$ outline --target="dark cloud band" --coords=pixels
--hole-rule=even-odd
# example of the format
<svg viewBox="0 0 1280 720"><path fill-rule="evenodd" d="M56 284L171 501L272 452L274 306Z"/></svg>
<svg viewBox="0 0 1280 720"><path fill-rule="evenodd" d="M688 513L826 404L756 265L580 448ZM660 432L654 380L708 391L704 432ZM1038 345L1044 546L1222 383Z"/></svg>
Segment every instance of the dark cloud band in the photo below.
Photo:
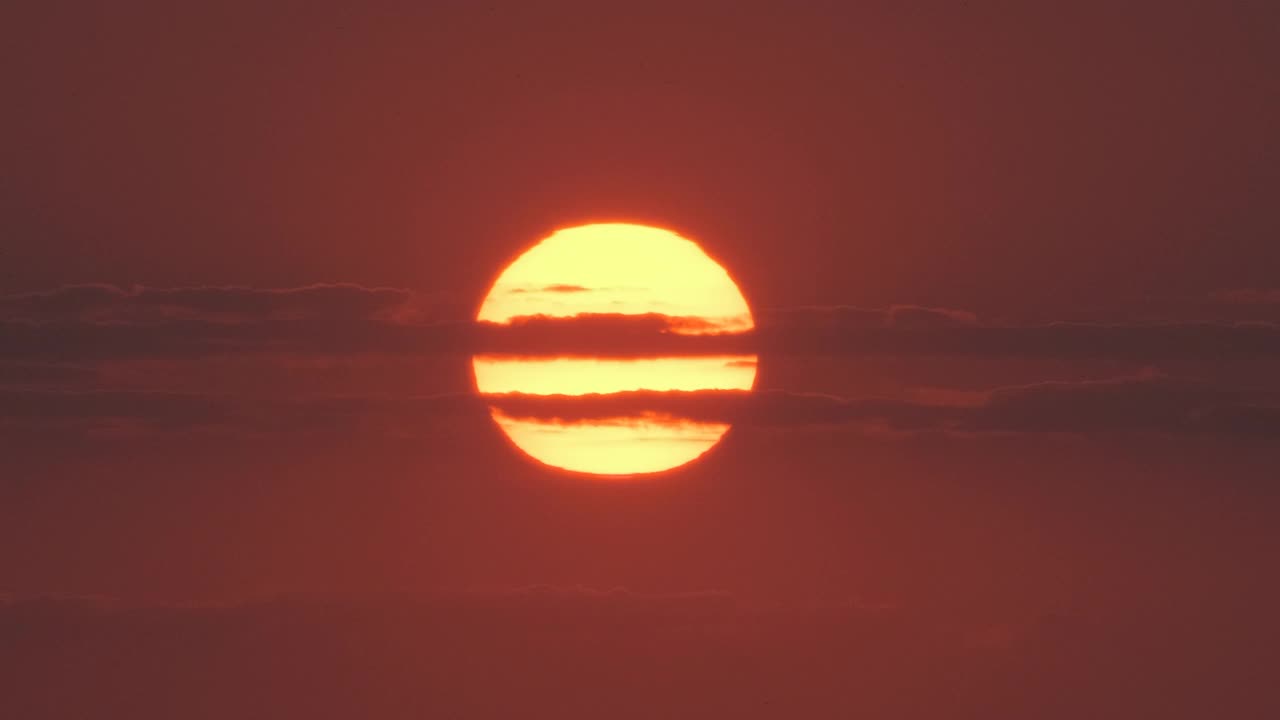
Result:
<svg viewBox="0 0 1280 720"><path fill-rule="evenodd" d="M657 315L585 315L569 318L525 317L506 325L473 322L466 316L427 321L414 294L405 290L339 284L265 290L230 287L158 289L91 285L0 297L0 360L39 360L75 363L125 357L156 356L186 357L258 352L326 353L426 353L651 357L708 354L760 354L766 356L881 355L1065 358L1104 357L1154 364L1169 358L1206 358L1280 354L1280 326L1266 322L1194 322L991 324L961 310L903 306L875 310L849 307L799 308L761 313L756 331L732 334L691 334L709 330L705 320Z"/></svg>
<svg viewBox="0 0 1280 720"><path fill-rule="evenodd" d="M877 398L844 398L831 395L774 391L635 392L584 396L539 396L505 395L481 399L467 392L418 397L367 396L319 397L279 400L256 400L195 394L116 391L66 392L39 390L0 391L0 421L60 427L82 427L105 421L128 420L159 430L218 427L251 431L344 431L374 427L405 429L453 421L462 416L483 418L486 404L511 417L549 423L590 423L647 416L705 423L729 423L764 429L836 426L859 430L902 432L995 433L1073 433L1144 432L1179 434L1221 434L1268 437L1280 435L1280 398L1274 393L1254 393L1157 375L1095 381L1043 383L997 388L962 406Z"/></svg>

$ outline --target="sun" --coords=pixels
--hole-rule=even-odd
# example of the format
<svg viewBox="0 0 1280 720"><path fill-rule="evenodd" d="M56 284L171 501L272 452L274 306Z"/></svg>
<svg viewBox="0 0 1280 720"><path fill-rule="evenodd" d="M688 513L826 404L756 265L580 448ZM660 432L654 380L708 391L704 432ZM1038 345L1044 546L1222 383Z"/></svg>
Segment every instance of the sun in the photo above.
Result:
<svg viewBox="0 0 1280 720"><path fill-rule="evenodd" d="M694 421L658 411L570 420L554 417L515 417L498 408L503 398L557 399L642 392L752 391L756 375L755 355L703 355L672 357L606 357L502 355L485 354L471 359L478 393L489 399L494 421L521 451L545 465L599 477L633 476L670 470L699 458L718 443L730 427L727 423ZM584 316L659 316L668 320L669 331L679 334L733 334L753 330L754 320L746 299L728 272L693 241L670 230L637 224L605 223L559 229L527 250L501 271L477 313L478 322L506 325L531 317L578 319Z"/></svg>

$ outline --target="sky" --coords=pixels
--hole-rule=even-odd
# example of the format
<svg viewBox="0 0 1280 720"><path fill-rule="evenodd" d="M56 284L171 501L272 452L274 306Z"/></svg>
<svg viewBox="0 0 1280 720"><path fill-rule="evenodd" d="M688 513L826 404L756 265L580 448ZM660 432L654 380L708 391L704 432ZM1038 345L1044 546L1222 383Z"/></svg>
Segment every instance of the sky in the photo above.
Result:
<svg viewBox="0 0 1280 720"><path fill-rule="evenodd" d="M0 717L104 717L1013 718L1275 716L1280 553L1280 204L1280 16L1267 2L722 2L66 2L11 2L0 14L0 463ZM694 422L733 425L717 447L692 465L648 479L606 483L540 466L511 446L474 390L472 356L553 357L759 357L754 392L633 393L497 403L505 413L572 423L663 406ZM660 316L533 317L503 328L473 321L506 264L553 231L592 222L648 223L693 238L734 277L754 316L755 330L731 336L681 333Z"/></svg>

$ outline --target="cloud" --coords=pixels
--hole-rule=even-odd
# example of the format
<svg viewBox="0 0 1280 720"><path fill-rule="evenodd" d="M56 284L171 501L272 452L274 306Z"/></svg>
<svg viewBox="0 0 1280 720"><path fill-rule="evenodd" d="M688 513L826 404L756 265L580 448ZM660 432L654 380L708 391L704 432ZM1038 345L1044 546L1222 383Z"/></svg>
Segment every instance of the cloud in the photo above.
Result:
<svg viewBox="0 0 1280 720"><path fill-rule="evenodd" d="M72 365L17 362L8 363L0 361L0 385L65 384L94 380L99 375L95 369Z"/></svg>
<svg viewBox="0 0 1280 720"><path fill-rule="evenodd" d="M1202 382L1172 378L1149 373L1135 377L1075 382L1044 382L992 390L985 405L976 407L965 428L978 431L1019 432L1083 432L1138 431L1195 432L1217 430L1215 426L1202 421L1209 412L1232 412L1256 398L1248 393L1226 389ZM1255 397L1272 402L1280 401L1274 393L1264 393Z"/></svg>
<svg viewBox="0 0 1280 720"><path fill-rule="evenodd" d="M557 293L575 293L586 292L591 289L580 285L564 284L554 284L548 285L542 288L542 292Z"/></svg>
<svg viewBox="0 0 1280 720"><path fill-rule="evenodd" d="M893 327L908 328L923 328L969 326L977 326L977 316L969 311L941 308L934 308L910 305L895 305L890 307L885 314L886 324Z"/></svg>
<svg viewBox="0 0 1280 720"><path fill-rule="evenodd" d="M1280 305L1280 288L1259 289L1255 288L1246 289L1224 290L1212 293L1211 298L1218 302L1235 305Z"/></svg>
<svg viewBox="0 0 1280 720"><path fill-rule="evenodd" d="M700 354L722 348L741 348L750 346L750 334L716 334L721 327L717 322L697 317L670 316L657 313L637 314L585 313L570 317L555 317L543 315L514 317L508 324L478 323L469 340L482 352L522 355L613 355L652 356L656 354Z"/></svg>
<svg viewBox="0 0 1280 720"><path fill-rule="evenodd" d="M487 397L486 401L512 418L571 424L608 419L634 418L647 415L705 423L737 423L760 427L840 424L881 417L901 404L874 400L850 400L829 395L770 391L755 392L706 390L690 392L658 392L642 391L576 396L555 395L539 396L513 394Z"/></svg>
<svg viewBox="0 0 1280 720"><path fill-rule="evenodd" d="M258 433L352 432L356 431L399 432L452 421L465 416L480 418L488 414L482 401L472 393L448 393L428 396L348 395L292 397L251 397L200 393L128 390L70 390L21 388L0 390L0 424L35 429L71 431L118 429L161 431L211 430Z"/></svg>
<svg viewBox="0 0 1280 720"><path fill-rule="evenodd" d="M1141 363L1169 358L1192 357L1206 358L1280 353L1280 325L1263 322L1181 322L1081 323L1059 322L1027 325L984 323L963 311L924 309L878 311L840 307L785 310L764 314L755 340L762 353L786 355L850 355L1021 357L1076 359L1087 357L1121 358Z"/></svg>
<svg viewBox="0 0 1280 720"><path fill-rule="evenodd" d="M553 284L533 289L519 287L508 290L508 294L526 294L532 292L540 292L566 294L586 292L591 291L591 288L579 285L569 284Z"/></svg>
<svg viewBox="0 0 1280 720"><path fill-rule="evenodd" d="M222 398L196 393L108 390L76 391L19 389L15 390L0 390L0 421L39 425L56 424L61 426L91 424L112 420L134 421L155 429L183 429L225 421L230 417L227 405Z"/></svg>
<svg viewBox="0 0 1280 720"><path fill-rule="evenodd" d="M208 286L165 288L138 286L127 288L110 285L77 285L0 297L0 317L38 321L54 319L76 319L104 321L124 321L142 318L193 317L238 321L285 316L309 316L329 318L372 317L407 304L413 295L407 290L382 287L368 287L347 283L322 284L290 288L265 289L233 286Z"/></svg>
<svg viewBox="0 0 1280 720"><path fill-rule="evenodd" d="M1263 323L1225 325L1209 323L1146 325L1053 324L1038 326L956 326L847 328L781 325L763 326L756 331L729 335L683 335L671 331L675 325L689 329L689 323L656 315L595 315L572 318L527 318L508 326L460 321L413 324L361 318L270 319L236 323L189 319L153 323L47 322L0 322L0 355L12 361L36 359L74 363L124 357L190 357L252 352L346 354L370 353L619 356L645 357L708 354L760 354L768 356L925 356L1028 357L1074 359L1087 357L1116 358L1147 364L1173 358L1214 358L1280 354L1280 327Z"/></svg>
<svg viewBox="0 0 1280 720"><path fill-rule="evenodd" d="M488 400L505 414L516 418L566 423L650 415L702 422L724 422L763 428L839 425L904 432L941 431L956 433L1099 433L1116 432L1211 433L1270 436L1280 434L1280 395L1233 390L1199 382L1146 374L1140 376L1081 382L1051 382L996 388L982 394L979 400L956 404L890 399L852 399L823 394L767 391L753 393L726 391L674 392L641 392L580 396L498 396Z"/></svg>
<svg viewBox="0 0 1280 720"><path fill-rule="evenodd" d="M403 322L393 319L353 317L242 318L236 321L186 318L147 322L111 322L76 320L0 321L0 358L62 362L89 362L132 357L204 357L237 353L359 354L366 353L422 354L481 354L614 356L650 356L704 354L738 354L751 346L750 336L682 335L677 332L704 332L706 322L696 318L675 318L659 315L602 315L557 318L539 316L518 318L510 324L478 323L469 321Z"/></svg>
<svg viewBox="0 0 1280 720"><path fill-rule="evenodd" d="M5 315L29 316L35 319L66 316L81 316L123 302L128 295L126 291L116 286L101 284L86 284L66 286L48 290L8 295L0 299L0 311Z"/></svg>
<svg viewBox="0 0 1280 720"><path fill-rule="evenodd" d="M85 285L0 297L0 361L81 365L126 357L204 357L234 353L359 354L363 353L624 356L643 357L708 354L758 354L768 357L872 356L1076 359L1105 357L1145 365L1174 360L1280 355L1280 325L1268 322L1051 323L1028 325L989 323L964 310L904 305L873 309L844 306L780 309L761 312L755 331L716 334L719 325L706 319L661 315L586 314L565 318L538 316L515 318L510 324L476 323L466 316L441 316L408 290L335 284L276 289L226 287L160 288Z"/></svg>
<svg viewBox="0 0 1280 720"><path fill-rule="evenodd" d="M847 331L889 327L906 328L920 328L970 326L978 324L977 315L965 310L905 304L899 304L883 308L869 308L845 305L825 306L801 306L793 308L774 308L762 312L762 323L769 326L792 328L799 330L838 330Z"/></svg>
<svg viewBox="0 0 1280 720"><path fill-rule="evenodd" d="M489 405L514 418L562 424L629 421L636 418L672 422L729 423L762 430L843 427L855 432L986 434L1070 433L1088 434L1133 432L1261 437L1280 436L1280 394L1233 389L1217 385L1151 374L1091 381L1034 383L965 394L963 402L952 402L949 395L918 394L907 399L847 398L827 394L768 391L627 392L603 395L565 396L500 395L483 398L464 392L422 396L365 395L252 398L193 393L126 391L74 391L27 389L0 390L0 423L47 429L87 429L116 427L123 421L136 430L178 431L204 428L257 433L302 432L408 432L455 422L461 418L484 419Z"/></svg>

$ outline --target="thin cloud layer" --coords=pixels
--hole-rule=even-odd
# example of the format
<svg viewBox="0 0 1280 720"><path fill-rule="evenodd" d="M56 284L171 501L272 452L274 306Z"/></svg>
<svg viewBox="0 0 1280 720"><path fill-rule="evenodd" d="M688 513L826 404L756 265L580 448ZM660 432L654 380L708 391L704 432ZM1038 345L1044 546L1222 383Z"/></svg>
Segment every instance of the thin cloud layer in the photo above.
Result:
<svg viewBox="0 0 1280 720"><path fill-rule="evenodd" d="M179 429L211 424L229 418L227 402L218 397L196 393L109 390L73 391L0 390L0 420L19 423L78 423L119 420L135 421L157 429Z"/></svg>
<svg viewBox="0 0 1280 720"><path fill-rule="evenodd" d="M993 389L983 394L980 402L955 405L880 399L850 399L829 395L769 391L753 393L714 391L677 393L621 393L612 395L539 397L508 396L490 400L509 416L553 422L572 423L641 416L648 413L701 422L726 422L756 427L794 427L840 425L905 432L942 431L957 433L1096 433L1119 432L1209 433L1268 435L1280 434L1280 395L1226 389L1203 383L1156 376L1145 376L1081 382L1051 382Z"/></svg>
<svg viewBox="0 0 1280 720"><path fill-rule="evenodd" d="M337 284L278 289L253 289L233 287L158 288L87 285L0 297L0 359L77 363L129 357L197 357L233 353L276 352L336 354L381 353L642 356L757 353L768 356L836 356L861 355L1080 358L1120 358L1150 365L1165 359L1280 355L1280 326L1266 322L1176 322L1054 323L1027 325L985 323L964 310L903 305L880 309L848 307L809 307L763 312L757 330L730 334L710 332L718 327L700 318L671 317L659 314L631 315L593 314L567 318L525 317L508 324L476 323L465 317L425 321L420 299L407 290Z"/></svg>
<svg viewBox="0 0 1280 720"><path fill-rule="evenodd" d="M644 357L759 352L763 358L894 356L1080 360L1085 357L1121 361L1140 367L1172 360L1266 357L1280 353L1280 327L1267 323L1056 323L1020 326L989 324L962 310L902 305L879 310L851 307L808 307L762 313L759 329L749 333L696 335L698 318L674 318L658 314L518 318L506 325L466 320L423 321L419 299L406 290L337 284L261 290L234 287L158 288L87 285L0 297L0 422L48 427L90 427L107 421L154 429L221 427L259 431L346 429L375 426L414 427L464 412L481 414L483 406L466 391L405 398L363 394L265 398L206 395L196 386L167 387L156 393L97 380L100 366L144 357L173 362L259 353L310 356L370 354L387 356L496 354ZM512 418L568 423L651 416L764 428L830 425L897 432L1004 433L1137 431L1271 436L1277 432L1277 397L1206 382L1147 375L1092 382L1031 383L972 392L971 402L948 402L946 393L882 397L846 397L778 391L754 393L627 393L598 397L532 399L512 394L490 402Z"/></svg>
<svg viewBox="0 0 1280 720"><path fill-rule="evenodd" d="M34 385L79 383L93 380L98 376L98 372L92 368L73 365L23 362L0 362L0 385Z"/></svg>
<svg viewBox="0 0 1280 720"><path fill-rule="evenodd" d="M0 317L38 321L54 319L78 319L105 322L176 316L243 321L283 316L348 317L372 317L407 304L413 295L407 290L382 287L367 287L349 283L320 284L291 288L254 288L235 286L212 286L161 288L134 286L127 288L103 284L77 285L0 297Z"/></svg>
<svg viewBox="0 0 1280 720"><path fill-rule="evenodd" d="M64 392L32 389L0 391L0 422L35 424L58 427L90 427L123 419L158 431L210 427L256 432L339 431L376 428L408 429L453 421L460 417L483 418L486 404L513 418L556 424L629 422L637 418L669 422L730 423L758 430L834 426L858 431L943 432L962 434L1069 433L1084 434L1138 432L1178 434L1218 434L1267 437L1280 435L1280 397L1275 393L1246 391L1156 375L1090 381L1040 383L991 389L962 404L876 398L847 398L824 394L766 391L627 392L601 395L549 396L505 395L480 398L466 392L417 397L345 396L255 400L202 394L125 391Z"/></svg>

